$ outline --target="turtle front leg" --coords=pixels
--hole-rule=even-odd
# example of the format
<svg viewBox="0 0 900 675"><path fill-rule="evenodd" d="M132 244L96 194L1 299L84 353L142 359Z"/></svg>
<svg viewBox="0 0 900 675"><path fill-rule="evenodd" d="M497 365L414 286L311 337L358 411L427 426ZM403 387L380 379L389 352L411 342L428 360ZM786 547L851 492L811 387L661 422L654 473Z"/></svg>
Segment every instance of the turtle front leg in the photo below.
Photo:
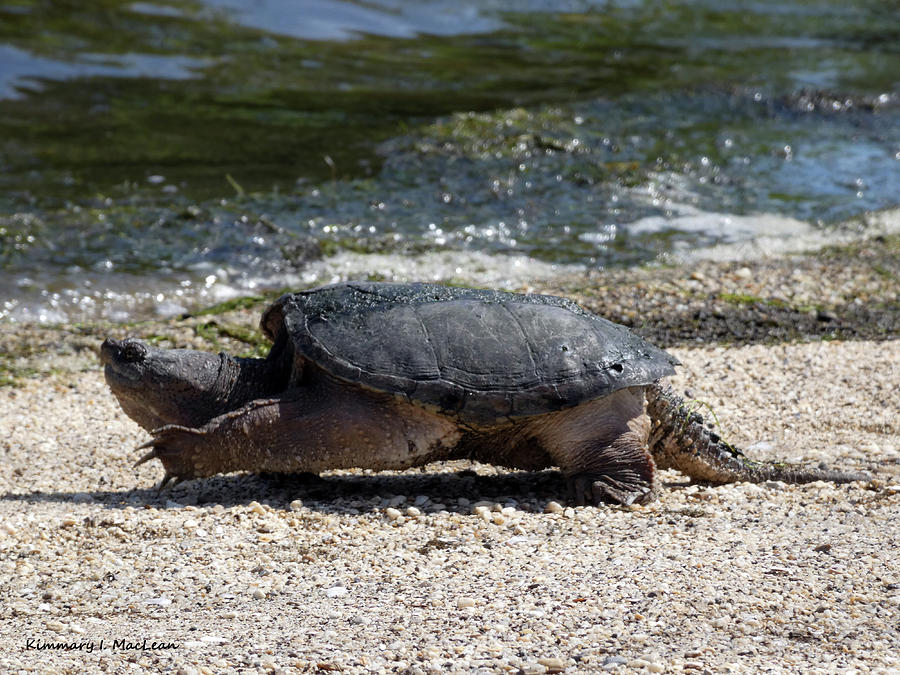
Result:
<svg viewBox="0 0 900 675"><path fill-rule="evenodd" d="M137 448L150 450L134 464L138 466L153 459L160 459L165 472L160 489L170 483L250 468L262 460L258 457L260 440L265 444L265 431L276 425L284 412L283 407L287 402L280 399L266 399L254 401L237 410L215 418L198 428L175 425L168 425L152 430L152 439Z"/></svg>
<svg viewBox="0 0 900 675"><path fill-rule="evenodd" d="M577 505L611 503L629 504L648 501L653 498L655 465L647 447L650 422L645 410L643 389L638 386L618 391L609 396L571 409L548 415L536 423L537 437L566 476L570 497Z"/></svg>
<svg viewBox="0 0 900 675"><path fill-rule="evenodd" d="M377 470L405 468L444 458L459 440L460 433L455 423L413 405L395 400L393 396L365 391L353 386L327 380L288 391L282 397L254 401L239 409L214 418L199 428L171 425L154 430L152 439L141 447L151 449L138 463L159 458L166 472L166 480L184 480L237 471L288 473L318 473L325 470L363 467Z"/></svg>

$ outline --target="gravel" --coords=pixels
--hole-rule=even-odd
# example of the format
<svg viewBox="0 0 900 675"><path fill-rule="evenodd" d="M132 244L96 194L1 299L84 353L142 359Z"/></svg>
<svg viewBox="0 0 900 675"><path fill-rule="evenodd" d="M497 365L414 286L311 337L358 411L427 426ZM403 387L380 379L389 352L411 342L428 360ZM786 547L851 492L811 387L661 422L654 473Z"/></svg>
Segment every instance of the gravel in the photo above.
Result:
<svg viewBox="0 0 900 675"><path fill-rule="evenodd" d="M232 474L188 483L157 495L158 463L131 468L146 434L120 412L95 365L54 367L0 389L0 575L0 672L140 672L201 673L256 672L432 673L455 672L897 672L900 668L900 340L890 336L877 339L679 344L670 349L684 364L672 382L712 407L724 437L760 458L804 461L875 472L871 484L692 484L675 472L663 472L664 489L656 502L634 507L572 507L565 502L564 480L554 471L528 473L458 462L403 472L344 471L313 478Z"/></svg>

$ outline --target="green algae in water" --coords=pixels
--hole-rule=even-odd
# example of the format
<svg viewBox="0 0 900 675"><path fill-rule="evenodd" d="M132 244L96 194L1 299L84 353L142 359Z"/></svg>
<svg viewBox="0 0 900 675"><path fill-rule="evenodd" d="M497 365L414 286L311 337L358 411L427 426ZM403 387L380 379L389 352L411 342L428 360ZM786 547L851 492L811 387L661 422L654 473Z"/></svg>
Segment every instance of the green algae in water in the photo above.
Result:
<svg viewBox="0 0 900 675"><path fill-rule="evenodd" d="M896 204L900 115L896 26L889 3L787 2L674 2L584 3L561 12L548 3L531 5L547 11L499 11L477 3L479 33L355 35L321 41L278 33L200 3L134 5L108 0L58 8L24 0L0 10L0 51L26 64L19 77L1 80L0 122L0 285L8 303L29 302L47 292L58 302L116 303L97 288L126 296L120 316L152 306L163 288L172 313L217 300L208 290L227 278L246 293L302 284L310 264L322 256L346 253L412 256L435 251L525 254L548 262L606 266L651 263L677 246L704 247L746 234L652 225L694 210L714 214L775 213L825 225ZM41 66L45 76L30 78L28 68Z"/></svg>

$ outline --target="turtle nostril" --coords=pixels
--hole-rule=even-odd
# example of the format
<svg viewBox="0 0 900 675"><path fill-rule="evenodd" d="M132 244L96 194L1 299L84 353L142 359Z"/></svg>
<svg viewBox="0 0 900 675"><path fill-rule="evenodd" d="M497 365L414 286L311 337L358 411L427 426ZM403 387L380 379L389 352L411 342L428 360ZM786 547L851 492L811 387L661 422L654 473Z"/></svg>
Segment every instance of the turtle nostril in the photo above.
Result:
<svg viewBox="0 0 900 675"><path fill-rule="evenodd" d="M121 344L116 340L107 336L100 348L100 359L103 364L108 364L114 359L116 354L121 350Z"/></svg>

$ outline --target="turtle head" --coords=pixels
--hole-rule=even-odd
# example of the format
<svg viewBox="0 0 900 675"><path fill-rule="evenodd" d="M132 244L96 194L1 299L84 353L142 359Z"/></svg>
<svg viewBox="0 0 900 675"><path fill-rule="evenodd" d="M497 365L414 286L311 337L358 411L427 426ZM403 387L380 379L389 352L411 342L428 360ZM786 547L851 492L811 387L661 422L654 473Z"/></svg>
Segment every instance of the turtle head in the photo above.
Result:
<svg viewBox="0 0 900 675"><path fill-rule="evenodd" d="M108 337L100 348L100 358L104 366L105 379L126 414L148 431L169 424L196 427L229 410L234 403L231 399L241 372L239 364L228 355L183 349L157 349L138 339L130 338L120 341Z"/></svg>

